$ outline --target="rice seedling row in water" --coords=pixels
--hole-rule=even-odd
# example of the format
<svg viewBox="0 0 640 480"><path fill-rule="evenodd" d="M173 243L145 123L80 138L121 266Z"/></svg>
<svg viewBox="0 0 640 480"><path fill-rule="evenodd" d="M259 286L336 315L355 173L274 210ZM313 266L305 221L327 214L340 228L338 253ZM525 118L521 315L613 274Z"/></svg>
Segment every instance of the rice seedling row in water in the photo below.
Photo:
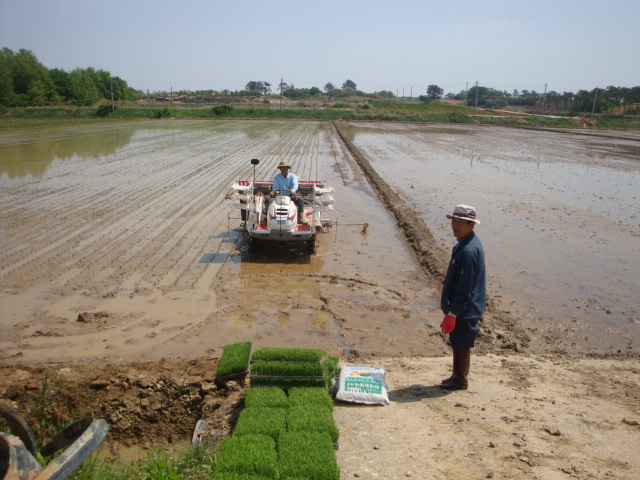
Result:
<svg viewBox="0 0 640 480"><path fill-rule="evenodd" d="M218 367L217 376L221 378L233 374L240 374L248 371L251 352L251 342L237 342L239 343L230 344L224 347L223 352Z"/></svg>

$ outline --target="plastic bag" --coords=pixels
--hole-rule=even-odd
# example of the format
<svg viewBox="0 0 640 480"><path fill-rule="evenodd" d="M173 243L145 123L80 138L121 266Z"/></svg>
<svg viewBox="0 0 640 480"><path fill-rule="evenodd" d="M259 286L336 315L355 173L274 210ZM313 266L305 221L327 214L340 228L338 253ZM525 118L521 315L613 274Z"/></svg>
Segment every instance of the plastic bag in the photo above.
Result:
<svg viewBox="0 0 640 480"><path fill-rule="evenodd" d="M355 403L389 405L389 402L385 377L386 373L384 369L375 367L361 366L340 366L340 372L338 390L335 398L338 400Z"/></svg>

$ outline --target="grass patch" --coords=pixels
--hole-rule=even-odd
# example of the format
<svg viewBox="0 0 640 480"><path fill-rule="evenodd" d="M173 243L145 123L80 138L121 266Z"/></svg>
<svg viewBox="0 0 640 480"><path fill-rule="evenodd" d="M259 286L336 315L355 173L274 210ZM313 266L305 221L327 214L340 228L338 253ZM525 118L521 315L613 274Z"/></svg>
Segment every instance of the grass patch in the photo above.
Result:
<svg viewBox="0 0 640 480"><path fill-rule="evenodd" d="M225 377L230 375L246 373L249 368L249 363L251 352L251 342L240 342L238 343L230 344L224 347L222 356L218 366L217 376L220 378Z"/></svg>
<svg viewBox="0 0 640 480"><path fill-rule="evenodd" d="M245 407L250 408L258 407L265 408L288 408L290 404L289 398L282 389L274 387L267 387L265 388L259 388L249 389L245 391Z"/></svg>
<svg viewBox="0 0 640 480"><path fill-rule="evenodd" d="M240 474L232 472L219 472L208 478L212 480L273 480L274 477L252 475Z"/></svg>
<svg viewBox="0 0 640 480"><path fill-rule="evenodd" d="M293 388L288 391L289 396L288 398L290 406L294 408L297 407L327 407L333 410L334 404L333 400L329 395L325 388L311 388Z"/></svg>
<svg viewBox="0 0 640 480"><path fill-rule="evenodd" d="M282 348L262 348L253 353L253 361L272 361L307 362L321 362L325 359L326 355L325 351L321 349Z"/></svg>
<svg viewBox="0 0 640 480"><path fill-rule="evenodd" d="M265 435L277 440L285 430L286 422L286 410L281 408L264 408L256 407L254 408L245 408L240 414L233 435L236 436L259 435Z"/></svg>
<svg viewBox="0 0 640 480"><path fill-rule="evenodd" d="M216 465L216 473L229 473L251 475L255 475L272 478L276 478L276 466L278 460L274 441L272 437L261 435L245 435L243 436L235 436L223 439L220 445L219 456Z"/></svg>
<svg viewBox="0 0 640 480"><path fill-rule="evenodd" d="M282 109L277 105L265 105L261 103L240 103L231 110L218 113L208 106L199 107L174 104L169 107L157 104L138 105L124 102L118 104L117 109L107 117L97 117L97 107L76 107L72 106L15 108L0 110L0 130L94 123L110 123L128 120L159 118L190 119L279 119L329 121L361 121L463 123L476 123L515 126L550 127L561 128L579 126L580 122L576 116L573 120L533 115L520 115L515 112L508 114L489 109L477 109L467 106L433 102L426 104L413 99L394 99L390 100L371 100L365 104L350 101L338 104L324 103L314 107L289 105ZM590 128L625 129L640 129L640 119L633 117L614 117L598 115Z"/></svg>
<svg viewBox="0 0 640 480"><path fill-rule="evenodd" d="M67 478L71 480L130 480L135 478L175 480L185 478L207 478L213 470L215 458L213 449L206 447L187 447L176 452L168 452L164 449L155 449L147 453L144 459L124 465L120 465L114 460L107 460L93 455L88 458L74 471Z"/></svg>
<svg viewBox="0 0 640 480"><path fill-rule="evenodd" d="M333 418L331 409L323 406L308 406L304 407L293 407L288 410L287 417L287 432L314 433L324 433L328 435L333 443L337 443L339 438L339 431Z"/></svg>
<svg viewBox="0 0 640 480"><path fill-rule="evenodd" d="M322 433L295 433L286 433L280 437L279 446L280 458L278 466L280 478L303 478L309 480L339 480L340 474L330 436Z"/></svg>

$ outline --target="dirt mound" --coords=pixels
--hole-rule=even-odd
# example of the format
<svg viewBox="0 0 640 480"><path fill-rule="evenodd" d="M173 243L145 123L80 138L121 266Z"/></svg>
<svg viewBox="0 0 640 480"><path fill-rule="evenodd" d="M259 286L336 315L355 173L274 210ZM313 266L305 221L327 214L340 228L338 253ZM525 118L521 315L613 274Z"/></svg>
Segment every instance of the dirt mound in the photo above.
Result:
<svg viewBox="0 0 640 480"><path fill-rule="evenodd" d="M0 397L23 416L41 444L63 429L68 422L89 416L107 420L110 430L102 448L114 447L118 444L145 448L176 443L184 445L190 440L197 421L203 418L219 437L229 433L243 405L244 386L230 382L225 389L220 389L213 383L218 360L203 358L186 362L178 360L111 365L98 362L85 365L11 368L0 367Z"/></svg>

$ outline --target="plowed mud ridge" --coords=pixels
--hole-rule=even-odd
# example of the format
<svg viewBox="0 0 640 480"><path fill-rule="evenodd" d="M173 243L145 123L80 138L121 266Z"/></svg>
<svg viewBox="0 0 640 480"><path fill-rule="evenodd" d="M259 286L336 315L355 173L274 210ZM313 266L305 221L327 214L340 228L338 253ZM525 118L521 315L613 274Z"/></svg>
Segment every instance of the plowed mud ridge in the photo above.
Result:
<svg viewBox="0 0 640 480"><path fill-rule="evenodd" d="M492 297L472 363L470 390L446 395L437 385L449 374L450 355L438 328L441 318L437 298L450 247L437 240L422 219L373 168L365 155L337 125L308 122L162 122L19 133L2 136L3 155L11 160L2 176L2 238L0 245L0 300L4 317L0 324L0 397L25 416L40 438L49 438L69 420L89 415L107 420L111 430L102 446L104 455L127 460L148 447L187 445L198 419L207 420L216 439L229 434L243 405L244 382L217 388L213 382L222 346L249 339L255 346L319 347L347 362L386 368L391 407L337 405L334 415L341 433L338 459L343 478L633 478L640 466L635 450L640 429L638 359L633 355L583 355L563 339L566 330L542 321L522 323ZM319 238L318 255L310 256L294 248L250 255L235 212L229 211L228 188L236 180L253 178L250 158L262 159L255 178L271 179L280 160L288 159L301 178L320 179L337 189L333 231ZM35 159L30 166L19 160L26 156Z"/></svg>

